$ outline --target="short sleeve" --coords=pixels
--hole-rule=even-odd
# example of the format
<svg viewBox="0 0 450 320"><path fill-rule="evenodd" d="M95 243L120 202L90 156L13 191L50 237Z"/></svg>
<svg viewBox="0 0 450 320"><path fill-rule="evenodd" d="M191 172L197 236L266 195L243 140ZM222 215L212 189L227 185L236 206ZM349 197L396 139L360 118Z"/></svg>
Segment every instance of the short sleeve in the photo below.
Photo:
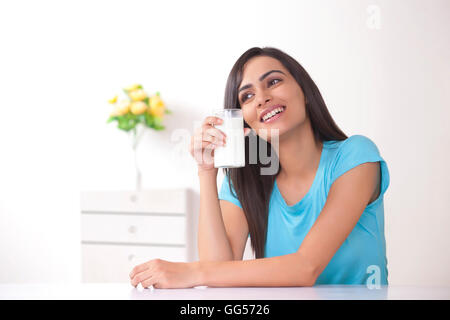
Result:
<svg viewBox="0 0 450 320"><path fill-rule="evenodd" d="M386 191L389 185L389 173L387 165L385 161L381 156L377 147L373 141L366 137L361 135L353 135L344 141L340 146L332 165L331 180L331 184L344 173L361 164L369 162L380 162L381 174L381 188L379 198L381 198Z"/></svg>
<svg viewBox="0 0 450 320"><path fill-rule="evenodd" d="M229 179L227 175L225 175L218 196L219 200L226 200L233 203L238 206L242 209L242 206L240 202L237 197L235 190L231 182L231 185L233 193L230 190L230 186Z"/></svg>

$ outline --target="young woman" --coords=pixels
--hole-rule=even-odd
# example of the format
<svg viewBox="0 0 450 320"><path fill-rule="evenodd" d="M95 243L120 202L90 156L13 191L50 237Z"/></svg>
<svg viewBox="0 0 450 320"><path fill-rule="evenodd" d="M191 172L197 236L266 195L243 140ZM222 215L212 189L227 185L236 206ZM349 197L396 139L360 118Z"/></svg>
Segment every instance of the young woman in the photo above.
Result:
<svg viewBox="0 0 450 320"><path fill-rule="evenodd" d="M226 87L224 106L242 108L246 139L246 167L223 170L226 174L219 193L216 180L218 171L211 160L197 154L214 156L214 149L226 142L225 134L213 126L222 120L215 117L207 117L191 138L191 153L197 162L200 185L200 209L198 243L199 262L177 263L156 259L135 267L130 275L132 285L159 288L178 288L198 286L311 286L315 284L367 284L386 285L388 275L384 231L384 215L383 196L389 184L388 168L375 144L363 135L346 136L334 122L317 87L308 74L296 60L277 48L250 48L239 58L231 70ZM272 175L261 175L262 162L251 164L248 160L250 131L269 145L273 136L260 134L277 128L278 147L270 149L279 161L278 171ZM242 260L248 236L255 254L255 260ZM282 112L270 118L266 117L273 109Z"/></svg>

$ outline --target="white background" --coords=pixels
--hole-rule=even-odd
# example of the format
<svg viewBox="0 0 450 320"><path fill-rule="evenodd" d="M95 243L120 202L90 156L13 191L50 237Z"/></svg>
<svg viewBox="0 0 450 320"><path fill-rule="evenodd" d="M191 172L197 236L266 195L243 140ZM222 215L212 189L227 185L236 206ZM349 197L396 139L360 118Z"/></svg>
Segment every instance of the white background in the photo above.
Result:
<svg viewBox="0 0 450 320"><path fill-rule="evenodd" d="M390 170L391 183L385 197L385 211L389 282L398 285L450 285L450 234L449 173L448 166L450 138L449 119L450 1L389 1L166 1L1 1L0 9L0 283L45 282L80 282L80 220L79 195L81 190L124 190L134 188L133 156L127 135L106 121L111 108L106 101L125 86L137 82L151 93L158 91L173 114L165 119L166 130L162 132L147 131L139 148L139 158L145 188L188 187L198 190L197 167L185 148L193 127L215 108L222 107L226 79L234 61L252 46L275 46L297 59L316 82L334 119L347 135L364 134L376 143Z"/></svg>

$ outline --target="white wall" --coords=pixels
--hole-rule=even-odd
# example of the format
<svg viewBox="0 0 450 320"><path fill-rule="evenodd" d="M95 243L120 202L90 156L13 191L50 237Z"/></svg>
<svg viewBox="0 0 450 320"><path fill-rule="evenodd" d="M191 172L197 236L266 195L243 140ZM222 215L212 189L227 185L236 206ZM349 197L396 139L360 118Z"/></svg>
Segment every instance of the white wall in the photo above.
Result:
<svg viewBox="0 0 450 320"><path fill-rule="evenodd" d="M167 130L161 133L147 131L139 151L144 187L189 187L199 190L195 164L174 134L184 129L192 133L194 121L201 121L212 108L221 107L226 79L234 61L251 46L275 46L292 55L305 67L319 87L336 122L349 135L362 133L376 142L390 169L391 183L385 198L386 233L390 284L450 285L449 224L450 214L447 161L449 157L449 41L449 1L367 1L258 1L78 1L13 1L0 3L0 148L0 282L76 282L80 280L79 195L80 190L120 190L134 188L133 158L127 136L113 125L104 124L111 108L105 101L127 84L139 82L149 91L159 91L173 114L166 119Z"/></svg>

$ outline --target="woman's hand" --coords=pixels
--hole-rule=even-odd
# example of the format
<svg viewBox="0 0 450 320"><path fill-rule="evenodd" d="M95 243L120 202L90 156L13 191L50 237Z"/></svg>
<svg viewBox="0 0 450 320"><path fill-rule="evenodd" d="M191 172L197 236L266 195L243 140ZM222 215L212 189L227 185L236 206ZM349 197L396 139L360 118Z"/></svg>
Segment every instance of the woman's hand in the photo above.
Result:
<svg viewBox="0 0 450 320"><path fill-rule="evenodd" d="M145 288L152 286L155 288L190 288L196 286L201 285L201 281L200 262L193 262L189 263L183 262L171 262L159 259L154 259L134 267L130 275L130 283L135 287L140 283Z"/></svg>
<svg viewBox="0 0 450 320"><path fill-rule="evenodd" d="M223 123L223 120L217 117L211 116L204 119L201 127L196 128L191 138L190 148L190 152L196 161L198 166L199 171L214 170L214 149L218 146L223 146L225 143L226 137L225 133L220 130L215 128L214 125L218 125Z"/></svg>
<svg viewBox="0 0 450 320"><path fill-rule="evenodd" d="M201 127L195 129L194 133L191 138L190 148L190 152L196 161L198 166L199 171L217 170L214 166L214 149L225 144L226 138L226 134L213 126L223 124L223 120L218 117L211 116L204 119ZM244 128L244 135L247 135L251 130L248 128Z"/></svg>

